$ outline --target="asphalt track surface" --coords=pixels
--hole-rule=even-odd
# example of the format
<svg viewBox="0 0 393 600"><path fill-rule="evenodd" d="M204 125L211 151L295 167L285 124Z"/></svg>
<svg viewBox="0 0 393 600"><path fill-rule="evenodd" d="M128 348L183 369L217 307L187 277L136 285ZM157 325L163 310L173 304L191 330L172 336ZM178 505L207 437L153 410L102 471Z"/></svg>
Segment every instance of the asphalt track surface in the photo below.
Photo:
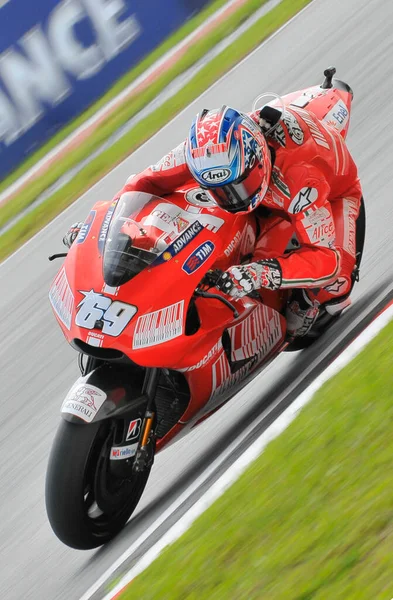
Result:
<svg viewBox="0 0 393 600"><path fill-rule="evenodd" d="M254 53L149 142L92 189L77 203L0 267L1 370L0 475L1 536L0 541L0 597L9 600L78 600L97 579L219 454L245 429L280 392L284 404L290 402L322 366L349 338L346 333L371 306L374 313L381 298L371 301L392 279L391 244L393 237L393 203L390 184L392 156L390 117L393 39L391 34L393 4L382 0L315 0L310 7ZM69 223L84 219L95 200L111 198L129 175L156 161L166 150L183 139L196 110L228 103L247 111L256 95L267 90L283 93L322 81L322 70L333 63L338 68L338 76L350 84L355 94L348 144L359 167L367 208L367 236L361 278L354 291L354 305L343 318L339 326L309 352L282 355L245 390L186 438L158 455L149 483L135 516L114 542L99 551L81 552L68 549L55 538L47 521L44 504L44 481L49 449L60 418L59 407L66 392L78 375L75 352L67 346L51 312L47 295L49 286L60 264L46 261L49 254L62 250L61 239ZM307 375L298 388L291 388L295 377ZM236 458L240 449L227 459Z"/></svg>

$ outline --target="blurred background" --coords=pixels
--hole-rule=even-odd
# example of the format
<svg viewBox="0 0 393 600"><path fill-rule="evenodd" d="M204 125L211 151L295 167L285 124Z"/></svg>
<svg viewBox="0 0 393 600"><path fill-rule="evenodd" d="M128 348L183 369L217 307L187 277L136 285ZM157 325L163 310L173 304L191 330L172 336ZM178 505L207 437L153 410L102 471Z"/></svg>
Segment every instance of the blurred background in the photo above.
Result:
<svg viewBox="0 0 393 600"><path fill-rule="evenodd" d="M393 151L388 117L393 73L392 50L393 4L379 0L117 0L0 0L0 380L1 384L0 407L0 508L2 516L0 546L0 598L7 600L101 600L108 591L107 582L97 584L109 568L112 582L120 575L111 568L129 548L212 464L270 403L278 397L277 384L285 392L299 377L304 387L313 377L307 366L316 364L322 369L340 340L341 325L314 350L280 356L259 379L183 440L158 455L149 483L134 517L120 535L104 549L86 552L71 550L56 539L47 520L44 501L45 475L49 452L60 418L60 403L79 374L75 351L67 345L51 311L47 293L61 263L48 263L47 255L63 251L62 238L71 223L85 219L96 200L110 200L128 177L156 161L185 138L194 115L203 108L230 104L246 112L260 93L270 91L282 94L323 82L323 69L334 64L339 78L349 83L355 92L347 144L358 165L367 206L367 232L360 282L356 285L345 325L349 330L368 306L375 308L372 299L392 276L390 254L393 226L390 173ZM385 580L383 593L353 598L386 598L390 572L384 561L387 551L375 560ZM349 598L336 589L327 595L304 594L303 598ZM378 512L390 518L390 497ZM352 553L345 565L356 564ZM363 459L378 455L364 451ZM351 502L357 495L350 487ZM228 598L221 590L216 598Z"/></svg>

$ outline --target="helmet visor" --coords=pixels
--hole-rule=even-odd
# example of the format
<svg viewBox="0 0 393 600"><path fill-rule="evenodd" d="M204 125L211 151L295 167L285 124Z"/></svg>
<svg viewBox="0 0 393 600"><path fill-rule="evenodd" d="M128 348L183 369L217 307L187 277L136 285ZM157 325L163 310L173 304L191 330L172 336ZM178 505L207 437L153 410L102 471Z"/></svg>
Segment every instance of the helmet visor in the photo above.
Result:
<svg viewBox="0 0 393 600"><path fill-rule="evenodd" d="M255 165L246 173L240 178L234 182L218 187L216 187L212 190L220 207L230 212L238 212L247 210L256 194L261 190L263 182L264 168L258 160Z"/></svg>

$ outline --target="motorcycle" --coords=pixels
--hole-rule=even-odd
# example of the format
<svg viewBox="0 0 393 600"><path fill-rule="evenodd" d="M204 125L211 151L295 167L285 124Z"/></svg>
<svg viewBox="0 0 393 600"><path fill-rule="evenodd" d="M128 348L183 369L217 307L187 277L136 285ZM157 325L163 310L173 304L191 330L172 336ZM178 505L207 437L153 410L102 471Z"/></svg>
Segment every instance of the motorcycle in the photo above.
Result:
<svg viewBox="0 0 393 600"><path fill-rule="evenodd" d="M66 396L61 408L62 419L50 455L46 481L46 507L51 526L60 540L73 548L90 549L106 543L122 529L137 506L149 477L155 454L172 442L177 441L227 402L284 350L296 349L296 341L286 335L285 309L289 292L264 290L232 302L214 287L218 274L232 265L250 260L256 240L256 223L254 214L231 214L221 210L206 191L191 184L163 198L140 192L125 193L114 201L97 202L92 208L50 288L49 296L53 311L67 341L78 352L81 374ZM348 130L352 93L348 85L333 78L334 68L325 71L325 83L286 96L281 100L314 112L339 129L344 137ZM292 225L280 217L269 215L262 233L267 252L280 253L294 249ZM318 333L337 315L323 314Z"/></svg>

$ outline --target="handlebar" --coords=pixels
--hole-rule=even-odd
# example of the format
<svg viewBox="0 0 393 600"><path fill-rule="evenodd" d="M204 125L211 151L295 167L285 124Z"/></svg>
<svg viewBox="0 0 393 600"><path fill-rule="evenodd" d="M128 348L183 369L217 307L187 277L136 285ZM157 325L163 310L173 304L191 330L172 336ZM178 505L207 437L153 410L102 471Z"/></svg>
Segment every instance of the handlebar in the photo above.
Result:
<svg viewBox="0 0 393 600"><path fill-rule="evenodd" d="M215 269L207 272L201 282L202 285L206 285L208 287L214 287L218 282L222 276L224 272L219 269Z"/></svg>
<svg viewBox="0 0 393 600"><path fill-rule="evenodd" d="M235 318L238 318L239 314L237 310L230 301L223 297L223 296L216 294L212 294L212 293L199 290L195 290L195 295L205 298L209 298L218 300L225 304L233 313Z"/></svg>
<svg viewBox="0 0 393 600"><path fill-rule="evenodd" d="M233 313L236 319L239 315L239 314L236 308L229 300L218 294L203 290L198 287L195 291L195 295L200 297L207 298L215 299L221 302L227 306ZM224 272L218 269L214 269L207 272L202 280L200 285L208 288L212 288L217 284L221 277Z"/></svg>
<svg viewBox="0 0 393 600"><path fill-rule="evenodd" d="M52 261L58 258L62 258L66 257L68 253L60 253L49 256L48 259L50 261Z"/></svg>
<svg viewBox="0 0 393 600"><path fill-rule="evenodd" d="M239 313L235 306L226 298L221 295L197 288L195 291L195 295L200 297L207 298L215 299L221 302L231 309L236 319L237 317L238 319ZM201 285L209 288L213 287L217 284L221 277L224 272L219 269L215 269L207 272L201 282ZM260 300L260 296L257 291L253 291L246 295L251 298Z"/></svg>

